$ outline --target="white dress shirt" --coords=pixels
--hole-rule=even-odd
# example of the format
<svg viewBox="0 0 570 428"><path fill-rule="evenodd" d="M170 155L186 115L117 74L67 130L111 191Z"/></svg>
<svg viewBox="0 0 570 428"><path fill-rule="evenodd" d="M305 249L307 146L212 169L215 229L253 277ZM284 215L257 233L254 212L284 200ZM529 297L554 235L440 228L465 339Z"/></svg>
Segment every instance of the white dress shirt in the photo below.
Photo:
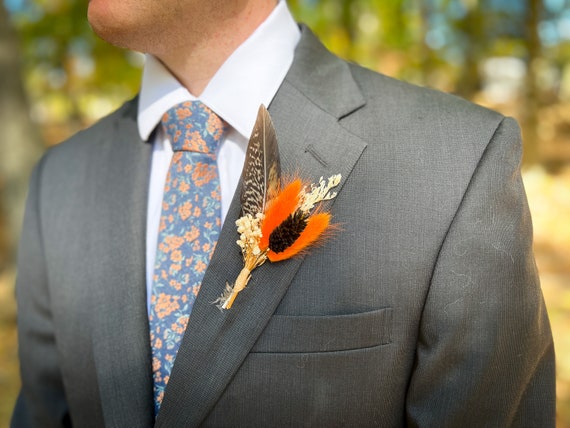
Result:
<svg viewBox="0 0 570 428"><path fill-rule="evenodd" d="M226 216L241 175L248 141L253 128L260 104L268 106L276 93L292 63L295 48L300 38L300 30L289 12L286 2L281 0L270 15L243 44L239 46L218 70L198 99L210 108L231 126L220 147L217 160L221 187L222 223ZM171 144L160 128L153 134L163 115L169 108L179 103L196 99L167 69L161 62L151 55L147 55L143 73L138 112L138 127L141 138L145 141L152 137L153 148L150 177L147 219L146 252L147 307L149 307L164 186L172 155Z"/></svg>

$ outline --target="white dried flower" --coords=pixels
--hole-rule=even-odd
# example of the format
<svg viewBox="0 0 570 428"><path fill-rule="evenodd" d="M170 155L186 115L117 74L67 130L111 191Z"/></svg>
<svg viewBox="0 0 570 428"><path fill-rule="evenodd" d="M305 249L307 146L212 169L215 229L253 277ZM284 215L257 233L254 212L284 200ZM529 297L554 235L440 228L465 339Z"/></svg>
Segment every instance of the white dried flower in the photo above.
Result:
<svg viewBox="0 0 570 428"><path fill-rule="evenodd" d="M259 247L259 242L262 235L261 230L261 222L264 218L263 214L256 214L255 217L249 214L239 218L236 222L238 229L238 233L240 233L240 238L237 242L241 249L244 259L255 257L256 258L261 255L261 251Z"/></svg>
<svg viewBox="0 0 570 428"><path fill-rule="evenodd" d="M330 192L330 190L338 185L341 180L341 174L337 174L328 178L327 182L320 176L318 185L312 184L310 192L307 193L304 189L302 190L300 204L300 210L306 213L310 212L316 204L322 201L333 199L338 194L335 192Z"/></svg>

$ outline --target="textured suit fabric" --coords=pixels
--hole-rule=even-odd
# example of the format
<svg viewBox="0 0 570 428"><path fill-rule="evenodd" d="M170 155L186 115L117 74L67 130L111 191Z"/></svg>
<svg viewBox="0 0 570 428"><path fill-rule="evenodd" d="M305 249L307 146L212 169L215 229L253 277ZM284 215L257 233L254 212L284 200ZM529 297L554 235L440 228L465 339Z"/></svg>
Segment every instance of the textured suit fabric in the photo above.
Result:
<svg viewBox="0 0 570 428"><path fill-rule="evenodd" d="M344 62L328 53L305 28L291 69L269 109L276 127L284 172L298 172L310 180L339 173L344 177L330 210L343 231L305 257L259 267L230 311L221 312L211 303L243 267L234 222L240 212L235 197L188 323L196 326L185 333L155 427L229 426L236 427L291 426L554 427L554 348L531 249L531 223L520 175L521 140L515 121L449 95L409 85ZM18 294L23 390L15 410L13 426L63 426L70 419L76 427L152 427L152 387L144 279L144 230L150 147L136 137L136 98L85 132L50 150L39 164L32 179L19 260ZM122 352L121 364L114 364L113 355Z"/></svg>

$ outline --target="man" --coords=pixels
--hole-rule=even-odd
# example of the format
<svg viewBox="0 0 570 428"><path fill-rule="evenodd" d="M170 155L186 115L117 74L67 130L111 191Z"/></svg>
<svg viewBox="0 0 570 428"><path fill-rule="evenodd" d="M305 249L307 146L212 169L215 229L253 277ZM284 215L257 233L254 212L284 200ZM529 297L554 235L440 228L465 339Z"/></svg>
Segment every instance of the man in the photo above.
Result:
<svg viewBox="0 0 570 428"><path fill-rule="evenodd" d="M48 152L33 174L20 252L18 285L20 350L23 386L13 417L13 426L146 427L383 426L554 426L554 350L531 250L531 223L519 173L521 142L515 121L456 98L399 82L347 63L329 54L307 28L297 28L284 3L267 0L212 1L90 0L88 17L95 31L109 42L148 53L140 95L102 121ZM160 244L162 193L172 156L171 139L160 125L160 118L172 105L197 98L228 125L217 158L221 187L221 214L224 224L195 301L163 395L153 395L153 357L157 344L149 339L149 314L153 314L153 273ZM212 303L243 268L235 222L240 213L239 197L233 198L259 104L268 105L277 132L283 175L297 173L309 180L342 174L338 195L328 207L342 231L304 256L259 267L230 310L221 311Z"/></svg>

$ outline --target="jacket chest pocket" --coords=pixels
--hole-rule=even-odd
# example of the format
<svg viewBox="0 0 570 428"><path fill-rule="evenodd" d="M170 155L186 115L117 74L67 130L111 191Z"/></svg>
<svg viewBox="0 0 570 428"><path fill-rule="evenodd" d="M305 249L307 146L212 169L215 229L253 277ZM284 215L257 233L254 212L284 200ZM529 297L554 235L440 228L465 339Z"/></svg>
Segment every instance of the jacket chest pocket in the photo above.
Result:
<svg viewBox="0 0 570 428"><path fill-rule="evenodd" d="M303 353L328 352L354 350L369 348L390 343L392 339L392 308L388 307L372 311L352 314L329 316L296 316L274 315L271 319L251 351L253 353Z"/></svg>

